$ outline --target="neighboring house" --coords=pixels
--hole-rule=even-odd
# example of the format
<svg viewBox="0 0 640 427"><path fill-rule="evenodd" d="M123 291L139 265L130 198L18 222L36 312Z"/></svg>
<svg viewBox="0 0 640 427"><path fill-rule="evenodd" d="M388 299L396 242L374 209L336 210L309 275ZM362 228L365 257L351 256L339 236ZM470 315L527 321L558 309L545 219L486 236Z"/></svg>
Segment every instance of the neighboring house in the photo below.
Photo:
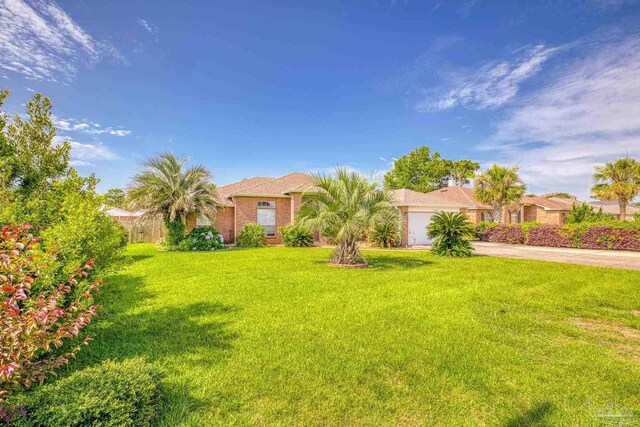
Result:
<svg viewBox="0 0 640 427"><path fill-rule="evenodd" d="M256 223L262 225L267 233L268 244L281 244L279 228L293 223L302 202L303 193L313 186L313 177L303 173L292 173L278 178L264 177L256 177L219 187L218 192L221 206L212 225L208 218L191 216L187 220L187 232L197 226L211 225L221 233L226 243L234 243L242 228L249 223ZM395 202L401 213L403 228L402 244L407 246L427 244L431 243L426 231L433 215L439 212L464 212L470 217L472 222L491 221L492 210L491 206L478 202L473 196L473 188L451 186L428 193L422 193L406 189L392 190ZM574 201L569 199L534 197L523 197L522 202L504 208L503 222L510 223L536 221L557 225L564 224L566 216L571 212Z"/></svg>
<svg viewBox="0 0 640 427"><path fill-rule="evenodd" d="M552 198L523 196L521 201L504 207L501 222L506 223L518 223L535 221L555 225L563 225L575 202L573 199ZM473 188L456 186L449 186L426 194L432 196L443 198L449 201L467 205L463 210L470 218L471 222L476 223L483 221L492 221L492 207L475 200Z"/></svg>
<svg viewBox="0 0 640 427"><path fill-rule="evenodd" d="M620 210L619 205L617 201L601 201L599 200L597 201L588 202L588 205L592 206L597 210L602 208L602 212L614 215L618 219L620 215ZM626 220L633 220L635 212L640 212L640 206L629 204L626 208Z"/></svg>
<svg viewBox="0 0 640 427"><path fill-rule="evenodd" d="M106 213L116 221L124 223L129 222L133 222L137 220L142 216L142 212L133 212L127 211L123 209L117 208L111 208L106 210Z"/></svg>
<svg viewBox="0 0 640 427"><path fill-rule="evenodd" d="M302 193L312 185L313 179L310 175L302 173L292 173L278 178L262 177L249 178L232 184L222 186L217 189L221 205L215 218L213 225L222 235L225 243L234 243L245 224L254 223L262 225L267 233L267 240L269 244L277 244L281 242L281 236L278 230L281 226L289 225L293 222L302 202ZM192 216L187 219L187 231L197 226L212 225L208 218L196 218Z"/></svg>
<svg viewBox="0 0 640 427"><path fill-rule="evenodd" d="M431 222L432 216L439 212L459 212L472 207L470 202L463 200L454 200L439 196L432 193L422 193L406 189L391 190L395 200L395 205L399 208L401 215L403 228L402 245L408 246L429 244L433 241L428 237L426 229Z"/></svg>
<svg viewBox="0 0 640 427"><path fill-rule="evenodd" d="M129 243L155 243L166 235L166 229L161 219L150 221L140 221L143 211L133 212L118 208L112 208L105 211L114 220L118 222L127 230Z"/></svg>

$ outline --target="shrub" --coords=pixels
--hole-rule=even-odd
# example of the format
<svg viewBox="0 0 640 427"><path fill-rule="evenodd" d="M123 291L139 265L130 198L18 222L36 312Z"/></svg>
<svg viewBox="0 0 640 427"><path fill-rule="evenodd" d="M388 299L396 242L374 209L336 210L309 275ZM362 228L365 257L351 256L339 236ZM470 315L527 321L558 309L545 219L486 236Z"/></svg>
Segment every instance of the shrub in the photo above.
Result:
<svg viewBox="0 0 640 427"><path fill-rule="evenodd" d="M239 235L236 242L237 246L242 247L263 247L267 245L266 238L266 233L264 229L261 225L253 223L249 223L244 226Z"/></svg>
<svg viewBox="0 0 640 427"><path fill-rule="evenodd" d="M294 247L308 247L313 246L313 235L311 231L307 227L299 225L290 225L288 226L284 226L279 228L282 237L282 241L285 246Z"/></svg>
<svg viewBox="0 0 640 427"><path fill-rule="evenodd" d="M484 222L480 222L475 225L475 238L483 240L488 229L491 228L495 227L499 225L499 223L495 222L488 222L482 221Z"/></svg>
<svg viewBox="0 0 640 427"><path fill-rule="evenodd" d="M469 240L474 236L474 227L468 221L468 217L463 213L441 212L433 216L432 221L428 227L428 233L430 237L435 239L432 243L432 250L436 255L462 257L471 256L474 249Z"/></svg>
<svg viewBox="0 0 640 427"><path fill-rule="evenodd" d="M77 371L66 377L17 396L11 401L16 405L23 405L24 415L17 416L12 421L17 427L70 426L150 426L156 414L156 407L159 400L160 390L159 385L160 375L152 366L140 358L117 362L108 360L96 366Z"/></svg>
<svg viewBox="0 0 640 427"><path fill-rule="evenodd" d="M597 212L594 207L590 206L585 203L581 204L574 204L572 210L566 219L566 224L576 224L586 222L594 222L610 220L615 220L614 215L610 214L604 213L601 206Z"/></svg>
<svg viewBox="0 0 640 427"><path fill-rule="evenodd" d="M569 247L589 249L603 249L640 251L640 223L614 220L597 223L590 223L568 224L561 227L550 225L540 225L532 223L528 223L517 225L502 226L486 230L485 236L489 241L503 243L524 243L532 246Z"/></svg>
<svg viewBox="0 0 640 427"><path fill-rule="evenodd" d="M89 285L86 280L93 265L92 260L70 275L67 282L57 285L45 283L40 268L41 256L33 250L38 240L28 233L30 226L14 227L4 226L0 233L0 301L0 318L3 322L0 337L0 397L30 387L33 383L42 382L53 372L68 362L81 345L88 342L86 338L78 344L75 339L96 314L97 306L91 304L93 294L99 289L100 281Z"/></svg>
<svg viewBox="0 0 640 427"><path fill-rule="evenodd" d="M177 250L190 251L211 251L223 248L222 239L219 231L212 227L208 226L204 227L197 227L191 230L182 240L177 246Z"/></svg>
<svg viewBox="0 0 640 427"><path fill-rule="evenodd" d="M502 224L494 227L487 228L483 240L495 243L520 244L525 244L525 235L523 230L518 224L512 225L506 225Z"/></svg>
<svg viewBox="0 0 640 427"><path fill-rule="evenodd" d="M382 216L369 230L368 237L369 242L376 247L387 248L397 247L401 245L402 233L402 222L398 211L394 210L395 211L389 211Z"/></svg>
<svg viewBox="0 0 640 427"><path fill-rule="evenodd" d="M640 211L638 211L634 213L633 217L634 221L636 221L640 222Z"/></svg>
<svg viewBox="0 0 640 427"><path fill-rule="evenodd" d="M566 236L558 232L558 227L551 225L541 225L530 228L528 237L527 244L534 246L564 247L570 247L574 246L573 242Z"/></svg>

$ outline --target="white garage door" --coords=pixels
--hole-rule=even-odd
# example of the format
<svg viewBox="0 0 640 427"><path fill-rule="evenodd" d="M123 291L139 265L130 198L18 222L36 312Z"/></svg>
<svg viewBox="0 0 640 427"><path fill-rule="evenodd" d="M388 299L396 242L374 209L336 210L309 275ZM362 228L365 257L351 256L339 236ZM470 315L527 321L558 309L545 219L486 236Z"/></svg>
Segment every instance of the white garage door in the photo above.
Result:
<svg viewBox="0 0 640 427"><path fill-rule="evenodd" d="M408 234L409 246L429 244L433 241L428 237L426 227L430 224L432 216L436 213L433 212L408 212Z"/></svg>

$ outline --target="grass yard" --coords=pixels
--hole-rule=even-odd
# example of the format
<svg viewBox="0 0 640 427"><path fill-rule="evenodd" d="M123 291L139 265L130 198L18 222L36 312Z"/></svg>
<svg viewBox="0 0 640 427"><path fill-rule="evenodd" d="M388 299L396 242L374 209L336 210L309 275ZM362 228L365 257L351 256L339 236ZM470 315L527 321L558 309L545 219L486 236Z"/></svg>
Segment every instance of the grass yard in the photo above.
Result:
<svg viewBox="0 0 640 427"><path fill-rule="evenodd" d="M327 267L328 249L267 248L198 253L159 253L153 245L130 245L131 265L106 282L99 301L105 306L89 333L95 340L72 365L74 370L103 360L145 356L165 371L166 394L160 425L457 425L604 425L599 413L630 412L640 422L640 272L498 258L440 259L424 252L364 252L372 266L366 270Z"/></svg>

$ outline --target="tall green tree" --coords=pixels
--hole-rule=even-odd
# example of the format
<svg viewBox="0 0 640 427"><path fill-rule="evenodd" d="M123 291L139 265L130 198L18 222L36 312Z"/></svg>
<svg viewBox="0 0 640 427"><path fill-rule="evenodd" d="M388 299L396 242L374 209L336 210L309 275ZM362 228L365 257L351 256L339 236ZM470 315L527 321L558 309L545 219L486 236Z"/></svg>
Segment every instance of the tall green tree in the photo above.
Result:
<svg viewBox="0 0 640 427"><path fill-rule="evenodd" d="M450 177L453 181L455 185L459 186L463 186L469 184L471 178L473 178L480 167L479 163L469 160L461 160L452 162Z"/></svg>
<svg viewBox="0 0 640 427"><path fill-rule="evenodd" d="M27 195L32 192L41 190L49 185L51 181L62 177L68 169L71 148L68 142L57 144L54 139L56 135L56 131L51 114L52 105L49 99L39 94L35 94L33 98L27 104L27 117L25 121L19 116L15 116L7 126L4 138L0 140L0 156L3 156L3 179L5 187L17 189L20 194ZM0 95L0 103L8 96L8 91L2 91Z"/></svg>
<svg viewBox="0 0 640 427"><path fill-rule="evenodd" d="M519 177L519 167L505 167L495 164L475 177L474 184L474 196L481 202L492 206L494 220L500 222L502 214L502 210L504 206L519 201L526 191L526 187Z"/></svg>
<svg viewBox="0 0 640 427"><path fill-rule="evenodd" d="M595 173L593 177L594 183L592 191L594 197L603 200L617 201L620 209L620 220L626 219L626 207L637 196L640 191L640 162L629 157L625 157L612 162L607 162L604 166L595 166Z"/></svg>
<svg viewBox="0 0 640 427"><path fill-rule="evenodd" d="M169 245L175 245L183 238L184 234L186 217L190 214L201 214L213 218L219 205L215 189L211 184L212 176L208 169L201 165L185 168L186 160L178 158L170 153L163 153L158 156L149 159L143 163L143 169L137 174L132 177L128 190L128 204L130 208L144 211L144 217L157 218L162 218L168 230L167 241Z"/></svg>
<svg viewBox="0 0 640 427"><path fill-rule="evenodd" d="M478 163L468 160L454 161L442 158L439 152L431 153L430 147L424 146L416 149L394 161L393 168L385 174L384 181L385 188L392 189L405 188L421 192L429 192L447 186L450 178L458 185L466 185L480 167Z"/></svg>
<svg viewBox="0 0 640 427"><path fill-rule="evenodd" d="M388 218L398 209L393 206L393 196L387 191L379 188L378 183L369 181L367 177L339 166L330 175L321 174L315 175L315 186L312 192L305 193L303 202L298 213L298 221L333 241L337 246L331 257L331 263L349 265L366 263L358 248L358 243L372 227Z"/></svg>
<svg viewBox="0 0 640 427"><path fill-rule="evenodd" d="M33 233L42 239L42 247L46 249L55 246L58 252L55 262L51 262L51 270L64 277L79 264L91 259L95 259L96 273L105 274L115 266L126 243L126 234L120 225L114 222L103 210L104 198L95 191L98 180L95 176L81 177L69 164L71 147L67 142L59 143L55 139L56 131L52 118L52 103L48 98L36 93L27 104L25 117L17 116L10 118L6 113L0 112L0 224L16 224L27 223L33 226ZM0 96L0 107L8 95L9 91L1 91Z"/></svg>
<svg viewBox="0 0 640 427"><path fill-rule="evenodd" d="M126 194L124 190L118 188L114 188L108 190L105 194L105 203L107 207L112 208L124 208L126 204Z"/></svg>

